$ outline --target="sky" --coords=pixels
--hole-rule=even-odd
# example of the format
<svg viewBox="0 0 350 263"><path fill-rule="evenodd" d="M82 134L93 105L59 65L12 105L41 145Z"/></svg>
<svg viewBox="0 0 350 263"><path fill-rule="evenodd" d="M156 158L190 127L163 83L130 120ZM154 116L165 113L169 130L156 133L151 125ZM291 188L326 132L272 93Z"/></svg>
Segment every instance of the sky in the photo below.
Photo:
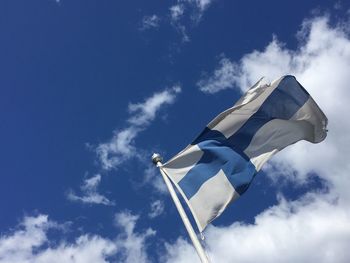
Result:
<svg viewBox="0 0 350 263"><path fill-rule="evenodd" d="M286 74L294 75L316 101L329 119L327 140L319 144L299 142L274 156L258 174L249 189L204 231L203 244L212 262L348 262L350 257L350 175L350 122L347 117L350 107L350 3L346 1L272 1L184 0L162 1L2 0L0 4L0 166L0 262L94 262L142 263L151 262L183 263L199 261L160 175L151 162L152 152L160 152L165 162L189 144L216 115L233 105L247 89L263 76L268 82Z"/></svg>

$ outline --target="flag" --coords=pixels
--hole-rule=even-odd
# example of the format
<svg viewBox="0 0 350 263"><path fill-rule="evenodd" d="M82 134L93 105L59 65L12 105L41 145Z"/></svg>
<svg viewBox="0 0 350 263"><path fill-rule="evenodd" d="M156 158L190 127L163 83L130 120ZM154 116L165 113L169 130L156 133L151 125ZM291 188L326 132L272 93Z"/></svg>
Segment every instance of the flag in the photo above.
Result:
<svg viewBox="0 0 350 263"><path fill-rule="evenodd" d="M176 155L161 167L162 171L171 179L189 206L200 232L213 220L218 217L231 202L235 200L246 191L257 173L263 165L267 161L275 154L287 146L303 139L313 143L321 142L327 136L327 118L309 94L293 76L288 75L280 78L269 84L263 84L262 79L258 82L232 107L223 112L210 122L200 135L182 151Z"/></svg>

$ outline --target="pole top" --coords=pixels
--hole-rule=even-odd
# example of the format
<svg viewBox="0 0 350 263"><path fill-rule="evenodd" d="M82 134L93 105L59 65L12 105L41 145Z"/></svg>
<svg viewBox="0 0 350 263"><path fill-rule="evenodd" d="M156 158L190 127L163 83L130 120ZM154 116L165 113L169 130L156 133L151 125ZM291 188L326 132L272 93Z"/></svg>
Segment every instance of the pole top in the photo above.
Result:
<svg viewBox="0 0 350 263"><path fill-rule="evenodd" d="M152 162L156 165L159 163L157 162L162 162L162 158L160 154L156 153L153 153L152 158Z"/></svg>

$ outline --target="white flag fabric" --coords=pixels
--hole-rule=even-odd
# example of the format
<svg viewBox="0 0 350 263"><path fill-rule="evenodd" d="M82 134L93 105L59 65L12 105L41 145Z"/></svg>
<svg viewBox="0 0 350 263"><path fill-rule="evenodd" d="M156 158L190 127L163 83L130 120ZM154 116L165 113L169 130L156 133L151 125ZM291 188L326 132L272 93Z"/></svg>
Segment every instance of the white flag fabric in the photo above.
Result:
<svg viewBox="0 0 350 263"><path fill-rule="evenodd" d="M201 134L188 146L161 167L164 172L176 186L190 208L200 232L202 232L209 223L220 215L228 205L246 191L253 179L264 163L270 159L273 155L287 146L303 139L313 143L321 142L327 136L327 119L325 115L308 93L293 76L288 75L274 81L270 84L263 84L261 80L257 83L231 108L223 112L210 122Z"/></svg>

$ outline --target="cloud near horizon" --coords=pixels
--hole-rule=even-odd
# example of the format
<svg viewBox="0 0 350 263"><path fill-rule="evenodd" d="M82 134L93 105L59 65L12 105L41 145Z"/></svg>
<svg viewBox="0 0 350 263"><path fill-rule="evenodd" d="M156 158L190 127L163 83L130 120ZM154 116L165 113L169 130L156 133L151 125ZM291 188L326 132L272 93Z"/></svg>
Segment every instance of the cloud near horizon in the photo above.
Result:
<svg viewBox="0 0 350 263"><path fill-rule="evenodd" d="M113 239L105 238L98 235L91 234L86 234L79 236L72 241L67 241L64 236L58 243L50 242L48 235L52 229L58 229L62 226L55 222L50 220L47 215L28 216L23 218L22 222L13 230L9 233L0 235L0 263L11 263L15 262L26 263L48 263L103 263L110 262L110 258L117 257L119 263L133 263L135 262L146 263L150 262L146 250L147 246L146 241L157 233L150 228L146 229L142 233L135 232L135 226L139 217L126 211L115 214L115 226L121 229L121 233Z"/></svg>

